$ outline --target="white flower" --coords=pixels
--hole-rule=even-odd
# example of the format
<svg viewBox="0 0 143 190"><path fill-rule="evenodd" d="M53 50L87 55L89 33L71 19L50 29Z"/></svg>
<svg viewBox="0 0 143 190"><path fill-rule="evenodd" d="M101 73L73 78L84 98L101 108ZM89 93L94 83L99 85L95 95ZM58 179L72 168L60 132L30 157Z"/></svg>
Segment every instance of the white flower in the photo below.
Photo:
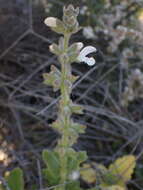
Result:
<svg viewBox="0 0 143 190"><path fill-rule="evenodd" d="M44 22L47 26L52 27L56 27L57 25L57 19L53 17L49 17L45 19Z"/></svg>
<svg viewBox="0 0 143 190"><path fill-rule="evenodd" d="M83 30L83 34L85 38L90 39L95 39L95 35L92 27L90 26L86 26L88 27L84 27Z"/></svg>
<svg viewBox="0 0 143 190"><path fill-rule="evenodd" d="M77 180L78 179L80 175L79 171L74 171L70 174L69 178L72 180Z"/></svg>
<svg viewBox="0 0 143 190"><path fill-rule="evenodd" d="M78 57L77 56L77 61L80 62L84 62L88 64L89 66L93 66L95 64L95 60L92 56L91 58L87 57L85 57L89 54L97 51L95 47L91 46L87 46L81 50Z"/></svg>

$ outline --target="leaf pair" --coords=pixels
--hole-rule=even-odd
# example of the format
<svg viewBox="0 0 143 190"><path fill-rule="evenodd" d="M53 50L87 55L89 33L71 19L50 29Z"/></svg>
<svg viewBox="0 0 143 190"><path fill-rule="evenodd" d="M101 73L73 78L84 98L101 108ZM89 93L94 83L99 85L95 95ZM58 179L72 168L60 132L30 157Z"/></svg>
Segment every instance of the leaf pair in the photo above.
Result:
<svg viewBox="0 0 143 190"><path fill-rule="evenodd" d="M43 76L44 80L44 84L51 86L53 86L54 91L56 91L60 89L61 85L61 72L57 69L59 68L57 68L53 65L51 65L51 71L48 73L44 73ZM67 78L66 82L72 83L74 82L79 78L73 75L72 75L68 77Z"/></svg>

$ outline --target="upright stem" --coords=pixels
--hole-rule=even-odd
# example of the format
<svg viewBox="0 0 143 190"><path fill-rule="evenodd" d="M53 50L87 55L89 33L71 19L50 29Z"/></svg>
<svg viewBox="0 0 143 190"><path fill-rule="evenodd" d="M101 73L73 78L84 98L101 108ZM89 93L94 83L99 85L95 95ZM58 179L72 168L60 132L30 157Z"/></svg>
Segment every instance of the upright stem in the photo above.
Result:
<svg viewBox="0 0 143 190"><path fill-rule="evenodd" d="M70 81L68 81L68 79L71 75L71 67L69 61L68 63L68 59L64 58L61 64L61 86L60 88L61 92L60 109L60 113L59 117L61 118L63 122L62 131L62 136L60 140L58 145L60 154L59 153L60 157L61 171L60 170L61 176L60 174L61 178L60 184L64 184L63 185L55 189L58 190L65 190L65 186L64 183L66 182L67 178L67 149L69 146L69 132L71 113L68 111L69 109L70 96L71 90ZM68 34L67 33L64 37L64 50L63 55L67 56L66 55L68 47L70 35Z"/></svg>

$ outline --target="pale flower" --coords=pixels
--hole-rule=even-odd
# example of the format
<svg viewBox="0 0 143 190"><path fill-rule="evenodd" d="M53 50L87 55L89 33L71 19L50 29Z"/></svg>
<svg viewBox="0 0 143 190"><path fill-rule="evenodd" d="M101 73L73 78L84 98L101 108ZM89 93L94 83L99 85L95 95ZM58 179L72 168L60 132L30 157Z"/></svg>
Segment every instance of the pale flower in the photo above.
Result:
<svg viewBox="0 0 143 190"><path fill-rule="evenodd" d="M95 47L91 46L87 46L83 48L80 52L78 58L77 56L77 61L80 62L84 62L88 64L86 65L93 66L95 63L95 59L92 57L90 57L90 58L86 56L89 54L97 51Z"/></svg>
<svg viewBox="0 0 143 190"><path fill-rule="evenodd" d="M44 22L47 26L52 27L56 27L57 25L57 19L53 17L49 17L45 19Z"/></svg>

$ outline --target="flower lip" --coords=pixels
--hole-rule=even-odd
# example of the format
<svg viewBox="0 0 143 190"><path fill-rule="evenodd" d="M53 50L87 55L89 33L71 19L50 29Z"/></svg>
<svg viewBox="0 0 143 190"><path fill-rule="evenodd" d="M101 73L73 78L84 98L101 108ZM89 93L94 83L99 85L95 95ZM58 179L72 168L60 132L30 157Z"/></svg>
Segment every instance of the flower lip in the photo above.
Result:
<svg viewBox="0 0 143 190"><path fill-rule="evenodd" d="M98 51L97 50L95 47L91 46L87 46L81 50L80 55L81 56L86 56L91 53Z"/></svg>
<svg viewBox="0 0 143 190"><path fill-rule="evenodd" d="M45 24L50 27L56 27L57 25L57 19L53 17L47 17L44 21Z"/></svg>
<svg viewBox="0 0 143 190"><path fill-rule="evenodd" d="M77 61L80 62L84 62L88 64L89 66L93 66L95 63L95 59L92 57L90 58L86 56L91 53L98 51L97 50L95 47L91 46L87 46L81 50L78 57L77 56Z"/></svg>

